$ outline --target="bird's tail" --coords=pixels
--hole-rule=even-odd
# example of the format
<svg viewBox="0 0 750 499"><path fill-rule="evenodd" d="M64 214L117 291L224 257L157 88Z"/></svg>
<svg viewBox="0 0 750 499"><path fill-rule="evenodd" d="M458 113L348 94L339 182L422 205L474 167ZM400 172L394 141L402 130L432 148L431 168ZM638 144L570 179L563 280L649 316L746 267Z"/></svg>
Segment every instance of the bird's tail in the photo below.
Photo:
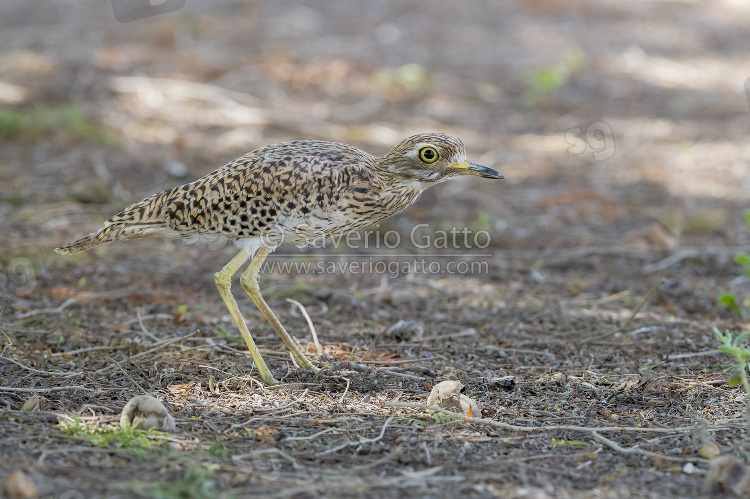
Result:
<svg viewBox="0 0 750 499"><path fill-rule="evenodd" d="M112 223L103 227L97 231L61 247L55 249L54 251L60 254L70 254L82 252L100 244L134 238L147 236L160 231L155 227L151 226L147 223L134 224L126 223Z"/></svg>
<svg viewBox="0 0 750 499"><path fill-rule="evenodd" d="M163 234L170 231L164 215L164 207L174 190L172 189L146 198L129 206L122 211L105 222L104 226L97 231L61 247L55 249L55 252L62 254L70 254L85 251L99 244Z"/></svg>

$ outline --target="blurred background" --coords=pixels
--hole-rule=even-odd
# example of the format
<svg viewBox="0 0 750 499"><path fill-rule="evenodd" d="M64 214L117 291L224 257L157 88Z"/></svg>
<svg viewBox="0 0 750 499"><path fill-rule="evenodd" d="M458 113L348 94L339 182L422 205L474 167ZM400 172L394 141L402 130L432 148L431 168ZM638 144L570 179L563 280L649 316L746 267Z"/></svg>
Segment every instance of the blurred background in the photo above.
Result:
<svg viewBox="0 0 750 499"><path fill-rule="evenodd" d="M168 401L183 432L170 454L144 461L125 456L112 445L101 455L49 428L58 418L4 417L7 461L30 472L43 493L78 488L88 497L109 497L145 484L190 478L188 463L210 459L226 484L247 495L350 497L390 485L393 498L414 492L431 497L553 497L526 487L565 488L554 497L699 497L706 464L696 461L698 447L710 436L723 450L742 449L745 399L726 384L728 357L718 351L712 327L737 331L748 323L716 305L720 292L731 292L747 304L750 266L737 266L734 254L748 248L750 176L750 3L746 0L469 0L225 1L173 0L1 0L0 13L0 407L26 408L28 393L43 387L36 407L84 416L93 424L114 420L130 395L149 390ZM268 323L236 286L238 302L273 372L298 390L266 390L256 382L246 348L214 287L213 276L237 251L150 238L100 246L84 254L60 257L52 249L97 229L110 216L143 197L193 180L258 147L294 138L348 142L378 156L416 132L443 132L463 138L470 159L506 174L502 182L464 177L427 190L416 204L381 225L407 239L414 225L427 224L421 235L463 228L491 234L487 248L428 249L432 261L486 262L481 271L460 274L266 273L260 281L264 295L288 329L324 365L347 359L379 367L379 373L343 371L314 376L294 368ZM723 425L690 433L613 435L626 449L604 446L580 431L513 434L497 428L452 424L414 411L402 419L384 401L424 401L436 380L459 378L487 417L511 423L680 427L700 421ZM282 248L274 259L403 261L416 250L403 246L352 251ZM325 353L310 350L308 325L286 298L291 296L308 308ZM258 446L258 460L274 458L274 473L241 459ZM412 371L392 378L384 365Z"/></svg>
<svg viewBox="0 0 750 499"><path fill-rule="evenodd" d="M432 230L463 226L490 231L494 281L529 273L528 265L511 263L519 255L565 260L571 249L584 248L582 255L619 252L637 257L607 270L630 278L644 265L680 248L712 245L735 247L748 243L742 214L750 191L750 113L744 85L750 74L750 4L741 0L616 2L601 0L490 2L365 2L281 1L163 2L70 0L35 4L11 0L0 5L0 198L5 294L17 300L25 282L9 262L21 254L32 267L45 269L36 277L72 285L95 268L103 286L133 281L137 269L155 272L149 278L189 285L181 270L187 260L208 271L222 266L231 249L200 260L206 249L184 247L171 241L139 241L104 247L73 260L52 256L52 248L87 233L129 203L169 187L190 181L257 147L286 139L321 139L351 143L379 155L410 134L426 131L447 132L465 140L470 159L502 171L508 180L496 183L468 177L427 191L417 204L385 225L407 233L414 224L428 222ZM732 273L731 264L720 258L716 272ZM199 284L213 285L208 273ZM601 290L591 283L593 297Z"/></svg>

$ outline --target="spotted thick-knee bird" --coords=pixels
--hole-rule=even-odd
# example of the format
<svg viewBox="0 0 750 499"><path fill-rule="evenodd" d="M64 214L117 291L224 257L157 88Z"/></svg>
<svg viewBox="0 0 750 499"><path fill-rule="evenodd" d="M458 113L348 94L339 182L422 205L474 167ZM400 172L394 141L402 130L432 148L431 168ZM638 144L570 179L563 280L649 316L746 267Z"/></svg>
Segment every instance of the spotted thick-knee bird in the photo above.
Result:
<svg viewBox="0 0 750 499"><path fill-rule="evenodd" d="M108 220L101 229L54 251L64 254L80 252L102 243L151 236L178 236L189 242L233 243L241 250L225 267L214 275L217 288L250 351L262 379L268 384L277 383L258 351L231 291L231 278L249 258L251 263L241 277L241 285L281 338L300 367L314 371L318 370L298 348L261 295L258 282L259 271L267 255L285 241L301 246L369 226L396 213L413 203L423 190L437 183L462 175L472 175L493 179L503 179L503 175L492 169L467 161L464 145L459 139L440 133L425 133L408 137L382 157L375 157L355 147L340 143L300 140L269 145L250 152L196 181L155 194L129 206Z"/></svg>

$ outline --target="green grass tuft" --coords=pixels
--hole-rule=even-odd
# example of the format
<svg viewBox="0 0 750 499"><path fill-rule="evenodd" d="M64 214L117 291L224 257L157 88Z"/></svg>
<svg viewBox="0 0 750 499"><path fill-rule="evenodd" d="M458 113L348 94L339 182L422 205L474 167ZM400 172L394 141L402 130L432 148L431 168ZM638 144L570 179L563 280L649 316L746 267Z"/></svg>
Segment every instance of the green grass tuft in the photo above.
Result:
<svg viewBox="0 0 750 499"><path fill-rule="evenodd" d="M117 140L100 125L91 121L81 108L71 105L63 105L59 106L38 106L26 110L0 109L0 139L9 140L25 140L34 142L46 139L58 134L70 140L102 143L106 145L115 145Z"/></svg>

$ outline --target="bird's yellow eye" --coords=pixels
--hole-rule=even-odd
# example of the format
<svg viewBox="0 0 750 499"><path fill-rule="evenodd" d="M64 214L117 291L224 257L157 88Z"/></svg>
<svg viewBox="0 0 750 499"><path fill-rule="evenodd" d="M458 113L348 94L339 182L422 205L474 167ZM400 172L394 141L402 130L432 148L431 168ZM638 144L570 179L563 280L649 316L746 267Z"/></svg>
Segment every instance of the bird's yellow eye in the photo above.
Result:
<svg viewBox="0 0 750 499"><path fill-rule="evenodd" d="M431 164L435 162L439 159L439 154L437 150L433 147L429 146L426 146L419 150L419 157L421 161L427 164Z"/></svg>

